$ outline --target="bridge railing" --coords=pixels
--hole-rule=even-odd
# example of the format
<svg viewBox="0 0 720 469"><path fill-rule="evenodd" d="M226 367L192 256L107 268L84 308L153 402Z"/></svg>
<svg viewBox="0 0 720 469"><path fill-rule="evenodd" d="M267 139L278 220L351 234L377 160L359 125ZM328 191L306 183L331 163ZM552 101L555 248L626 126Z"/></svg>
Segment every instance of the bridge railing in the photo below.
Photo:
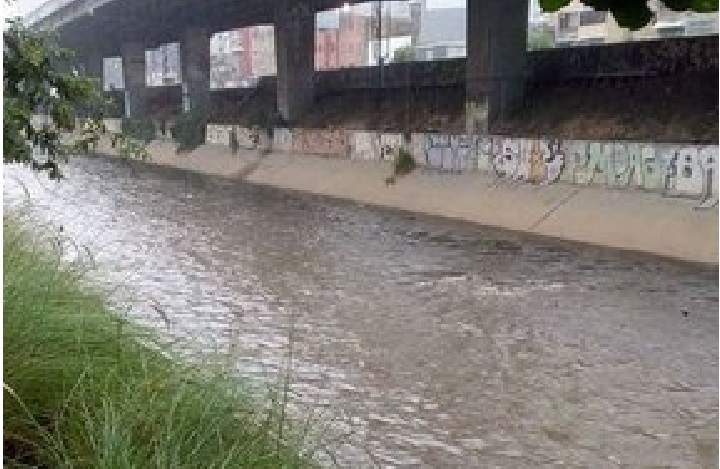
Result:
<svg viewBox="0 0 720 469"><path fill-rule="evenodd" d="M38 7L25 15L22 19L26 25L31 26L46 18L56 11L66 6L76 0L47 0Z"/></svg>

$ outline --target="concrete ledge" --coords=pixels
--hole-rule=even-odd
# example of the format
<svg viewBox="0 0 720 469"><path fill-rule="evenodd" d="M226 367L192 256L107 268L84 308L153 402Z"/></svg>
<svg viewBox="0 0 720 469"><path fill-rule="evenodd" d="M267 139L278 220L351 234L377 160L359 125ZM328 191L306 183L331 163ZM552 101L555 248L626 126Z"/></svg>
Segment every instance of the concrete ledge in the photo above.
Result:
<svg viewBox="0 0 720 469"><path fill-rule="evenodd" d="M290 154L266 154L246 152L239 156L231 154L220 146L205 145L188 154L176 155L171 145L154 142L150 147L152 163L283 188L347 199L359 202L464 220L489 226L565 240L646 253L680 260L713 265L718 265L718 208L696 209L698 201L681 198L667 198L659 194L630 189L609 189L560 183L546 186L532 185L500 180L486 173L470 173L454 175L431 173L421 170L400 179L394 185L386 185L385 180L391 173L390 163Z"/></svg>

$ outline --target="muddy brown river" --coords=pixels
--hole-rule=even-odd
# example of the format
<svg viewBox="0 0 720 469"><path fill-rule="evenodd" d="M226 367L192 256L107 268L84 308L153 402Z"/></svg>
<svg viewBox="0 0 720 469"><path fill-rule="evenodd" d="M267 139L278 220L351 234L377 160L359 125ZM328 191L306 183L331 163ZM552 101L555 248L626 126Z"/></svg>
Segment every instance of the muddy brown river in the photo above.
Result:
<svg viewBox="0 0 720 469"><path fill-rule="evenodd" d="M60 232L69 259L79 256L95 267L92 277L109 290L116 308L131 319L154 327L190 359L222 362L241 374L269 383L289 381L292 415L309 418L324 442L316 458L327 466L421 468L708 468L717 466L718 380L718 270L497 231L478 226L162 168L98 159L78 159L68 168L66 180L51 183L21 167L5 167L5 206L31 213L35 221Z"/></svg>

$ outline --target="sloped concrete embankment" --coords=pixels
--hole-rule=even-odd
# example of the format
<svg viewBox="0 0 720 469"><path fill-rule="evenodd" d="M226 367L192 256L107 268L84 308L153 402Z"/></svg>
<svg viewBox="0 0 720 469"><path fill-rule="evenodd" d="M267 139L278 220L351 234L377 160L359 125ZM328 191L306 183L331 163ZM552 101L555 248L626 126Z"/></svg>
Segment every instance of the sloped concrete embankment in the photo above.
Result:
<svg viewBox="0 0 720 469"><path fill-rule="evenodd" d="M515 183L498 179L486 173L440 174L419 170L388 186L385 181L391 170L390 162L326 158L308 155L250 152L234 155L222 146L204 145L190 153L177 155L171 144L154 142L149 147L153 164L161 165L289 189L342 198L364 203L459 219L484 225L572 241L651 254L681 260L714 265L718 263L718 212L716 208L697 210L697 200L667 197L639 190L609 189L560 183L545 186Z"/></svg>

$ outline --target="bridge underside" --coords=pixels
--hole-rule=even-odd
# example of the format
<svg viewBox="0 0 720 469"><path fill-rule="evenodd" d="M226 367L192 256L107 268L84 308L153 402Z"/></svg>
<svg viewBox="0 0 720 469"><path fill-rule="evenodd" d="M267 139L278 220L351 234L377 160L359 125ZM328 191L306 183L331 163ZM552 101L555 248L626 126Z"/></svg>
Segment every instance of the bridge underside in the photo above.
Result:
<svg viewBox="0 0 720 469"><path fill-rule="evenodd" d="M315 93L314 60L315 12L362 1L328 0L74 0L45 18L38 26L56 31L62 44L79 51L85 62L85 69L98 71L102 57L122 55L128 117L141 115L146 107L145 70L143 51L163 43L179 42L181 46L184 102L183 108L187 111L206 102L209 83L209 36L216 32L261 24L274 24L277 71L277 106L282 118L289 124L301 117L312 105ZM466 92L468 115L468 130L485 131L491 122L515 111L522 100L526 79L526 39L528 16L528 0L467 0L467 29L468 33L466 79Z"/></svg>
<svg viewBox="0 0 720 469"><path fill-rule="evenodd" d="M186 29L201 29L212 33L261 24L274 24L276 9L283 8L284 0L116 0L112 1L92 0L81 0L59 10L38 25L43 28L55 30L63 44L74 49L83 50L90 48L107 56L119 53L121 43L131 40L141 42L149 49L163 43L180 41ZM308 8L315 12L336 8L348 3L362 3L358 1L326 0L315 0L308 3Z"/></svg>

